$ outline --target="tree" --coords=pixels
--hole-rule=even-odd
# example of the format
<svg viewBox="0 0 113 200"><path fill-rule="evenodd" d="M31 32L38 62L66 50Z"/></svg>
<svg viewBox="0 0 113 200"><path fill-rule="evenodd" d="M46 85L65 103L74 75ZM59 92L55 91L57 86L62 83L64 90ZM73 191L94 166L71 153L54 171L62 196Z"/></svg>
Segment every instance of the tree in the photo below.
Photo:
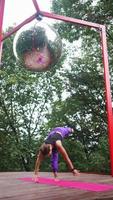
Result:
<svg viewBox="0 0 113 200"><path fill-rule="evenodd" d="M15 60L12 47L13 41L13 36L7 39L4 43L3 50L3 59L2 57L4 63L3 67L0 71L1 79L1 87L0 85L1 95L0 103L1 107L1 123L0 130L2 139L3 138L8 141L2 143L1 156L2 161L6 162L7 159L7 164L3 165L1 170L14 169L19 170L17 169L24 170L31 170L33 166L33 158L34 160L36 150L40 144L41 138L44 138L44 133L40 130L45 122L46 118L46 114L50 106L53 96L54 89L53 90L50 82L53 82L53 87L54 87L54 68L51 72L45 73L33 73L26 70ZM10 159L12 160L10 168L9 166ZM4 147L6 152L4 155ZM9 156L5 155L11 155ZM15 165L12 164L15 163Z"/></svg>
<svg viewBox="0 0 113 200"><path fill-rule="evenodd" d="M62 121L65 123L67 122L72 125L76 127L77 139L83 144L86 155L87 160L90 164L90 159L93 159L93 153L97 153L101 137L106 137L107 133L107 122L106 117L104 89L103 72L103 68L101 50L99 43L100 39L98 32L94 29L85 28L71 23L65 23L63 22L56 25L63 39L70 42L70 47L69 51L72 53L68 53L68 64L66 64L70 66L70 70L68 70L64 73L62 75L65 81L65 89L68 93L68 97L63 101L58 101L54 104L52 119L55 121L54 111L57 110L57 118L55 119L60 119L59 122ZM108 33L110 30L109 12L107 12L107 18L103 17L105 13L107 8L105 2L98 1L94 6L94 1L78 1L80 0L73 1L69 1L59 0L61 1L53 0L53 11L59 14L77 18L83 19L94 22L101 23L105 22L105 18L108 26ZM79 54L77 58L77 52L75 55L77 40L81 43L81 55ZM105 156L106 163L109 163L109 157ZM109 165L108 167L106 171L109 171ZM76 138L74 134L73 137Z"/></svg>

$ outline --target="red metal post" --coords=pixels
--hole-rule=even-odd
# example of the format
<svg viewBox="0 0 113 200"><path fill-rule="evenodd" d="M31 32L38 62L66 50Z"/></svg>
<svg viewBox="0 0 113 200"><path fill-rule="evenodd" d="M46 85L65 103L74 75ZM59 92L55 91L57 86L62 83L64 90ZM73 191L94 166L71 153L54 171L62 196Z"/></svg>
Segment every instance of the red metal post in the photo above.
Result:
<svg viewBox="0 0 113 200"><path fill-rule="evenodd" d="M4 10L5 4L5 0L0 0L0 61L1 63L2 49L2 28L3 22Z"/></svg>
<svg viewBox="0 0 113 200"><path fill-rule="evenodd" d="M38 4L36 0L32 0L35 7L38 13L39 11L40 13L40 10Z"/></svg>
<svg viewBox="0 0 113 200"><path fill-rule="evenodd" d="M111 170L111 174L113 177L113 119L112 102L111 94L110 83L110 77L108 63L108 58L107 47L106 30L105 26L103 26L101 31L101 35L102 49L102 55L104 67L104 78L105 82L106 102L106 106L108 121L108 125L109 141L110 154Z"/></svg>

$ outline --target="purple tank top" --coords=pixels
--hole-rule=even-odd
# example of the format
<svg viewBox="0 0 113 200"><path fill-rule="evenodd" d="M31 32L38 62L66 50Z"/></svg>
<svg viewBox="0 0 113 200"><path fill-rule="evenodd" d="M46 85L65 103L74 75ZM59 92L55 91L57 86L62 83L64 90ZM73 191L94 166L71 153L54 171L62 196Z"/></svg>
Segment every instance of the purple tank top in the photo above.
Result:
<svg viewBox="0 0 113 200"><path fill-rule="evenodd" d="M60 132L62 137L63 138L67 137L72 131L73 130L69 127L57 127L55 128L49 133L48 138L50 135L54 135L56 132Z"/></svg>

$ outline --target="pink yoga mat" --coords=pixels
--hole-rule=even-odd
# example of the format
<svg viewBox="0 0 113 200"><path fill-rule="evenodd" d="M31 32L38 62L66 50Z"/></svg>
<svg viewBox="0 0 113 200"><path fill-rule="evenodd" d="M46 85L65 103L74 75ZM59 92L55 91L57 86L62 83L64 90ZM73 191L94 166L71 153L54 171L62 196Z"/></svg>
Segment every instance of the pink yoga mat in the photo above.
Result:
<svg viewBox="0 0 113 200"><path fill-rule="evenodd" d="M32 182L36 184L43 184L54 185L62 187L71 188L73 188L83 190L93 191L100 192L104 191L113 190L113 185L101 184L97 183L83 182L76 181L64 180L55 181L54 179L50 178L46 178L40 177L38 180L38 182L34 182L34 180L30 177L23 177L25 178L20 178L18 179L26 182Z"/></svg>

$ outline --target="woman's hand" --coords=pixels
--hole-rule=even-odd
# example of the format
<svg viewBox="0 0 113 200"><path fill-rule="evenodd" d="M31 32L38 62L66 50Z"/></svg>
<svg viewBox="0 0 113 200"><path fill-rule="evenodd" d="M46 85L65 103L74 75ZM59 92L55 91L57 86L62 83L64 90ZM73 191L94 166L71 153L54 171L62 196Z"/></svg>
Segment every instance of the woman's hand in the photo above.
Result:
<svg viewBox="0 0 113 200"><path fill-rule="evenodd" d="M72 172L74 176L76 175L80 175L80 174L79 170L75 169L73 169Z"/></svg>
<svg viewBox="0 0 113 200"><path fill-rule="evenodd" d="M32 180L35 182L39 182L39 179L38 174L34 174Z"/></svg>

